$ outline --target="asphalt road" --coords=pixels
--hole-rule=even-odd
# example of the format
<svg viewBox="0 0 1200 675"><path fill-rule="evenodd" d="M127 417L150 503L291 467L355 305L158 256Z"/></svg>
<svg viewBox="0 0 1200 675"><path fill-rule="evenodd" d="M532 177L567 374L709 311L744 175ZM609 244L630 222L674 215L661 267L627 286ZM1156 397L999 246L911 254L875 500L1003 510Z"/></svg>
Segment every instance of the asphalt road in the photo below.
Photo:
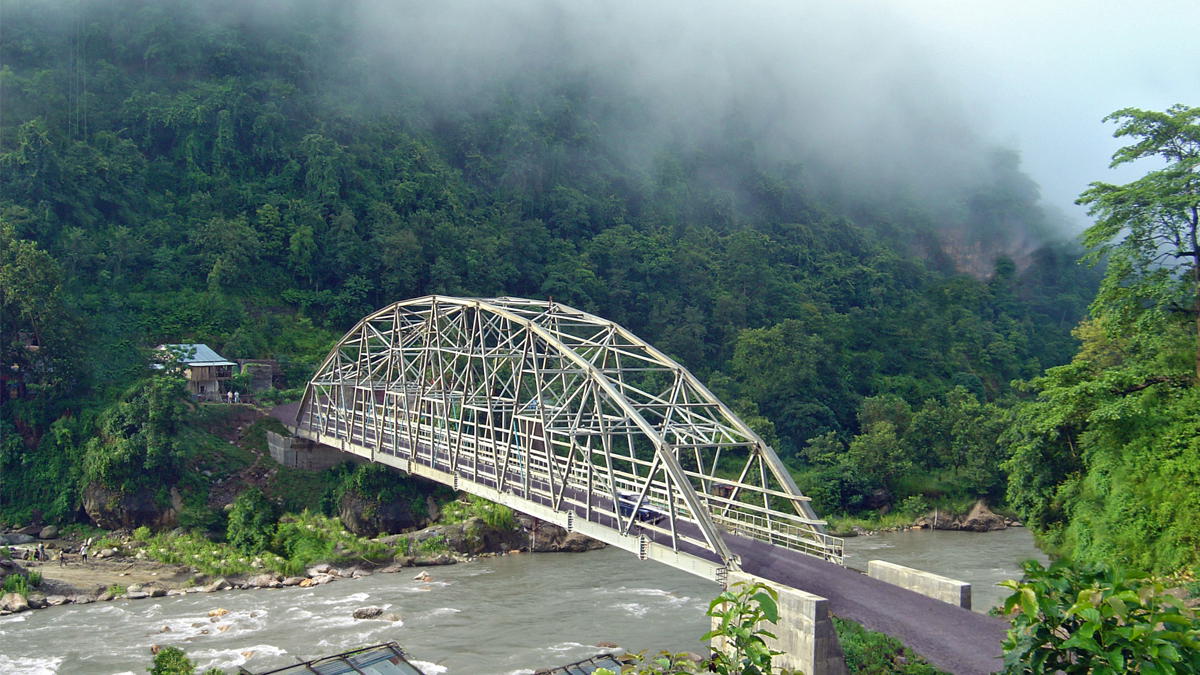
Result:
<svg viewBox="0 0 1200 675"><path fill-rule="evenodd" d="M755 540L727 534L725 540L731 551L740 556L742 571L828 599L830 612L839 618L852 620L871 630L885 633L897 639L941 670L958 675L986 675L1002 669L1000 644L1008 626L1007 622L917 594L830 562Z"/></svg>

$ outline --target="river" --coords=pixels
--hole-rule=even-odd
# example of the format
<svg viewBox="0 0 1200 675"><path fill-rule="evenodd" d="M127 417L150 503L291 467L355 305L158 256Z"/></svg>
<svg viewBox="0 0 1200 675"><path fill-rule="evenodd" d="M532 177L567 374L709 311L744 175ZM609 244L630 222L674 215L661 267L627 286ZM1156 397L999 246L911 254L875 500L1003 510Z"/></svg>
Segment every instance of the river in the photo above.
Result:
<svg viewBox="0 0 1200 675"><path fill-rule="evenodd" d="M413 581L413 573L375 576L304 589L238 591L50 608L0 618L0 675L141 675L151 662L150 644L181 646L203 668L214 665L232 672L239 665L258 672L372 643L394 640L403 645L428 675L511 675L595 655L595 643L609 640L634 651L648 648L704 652L698 637L709 628L704 609L719 589L715 584L614 548L582 554L523 554L429 569L433 582ZM1019 561L1030 556L1045 561L1026 529L1017 528L986 534L921 531L883 534L847 539L847 565L865 569L867 559L879 558L972 582L975 607L980 610L1000 597L993 583L1019 575ZM352 619L353 609L374 604L403 617L397 622ZM208 611L218 608L230 610L215 623L209 621Z"/></svg>

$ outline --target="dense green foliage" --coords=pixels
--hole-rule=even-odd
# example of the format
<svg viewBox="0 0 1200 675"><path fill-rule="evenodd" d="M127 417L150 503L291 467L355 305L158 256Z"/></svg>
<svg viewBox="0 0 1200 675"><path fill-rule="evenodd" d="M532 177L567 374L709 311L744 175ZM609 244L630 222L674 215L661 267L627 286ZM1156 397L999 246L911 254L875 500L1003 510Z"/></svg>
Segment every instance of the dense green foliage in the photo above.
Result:
<svg viewBox="0 0 1200 675"><path fill-rule="evenodd" d="M378 504L383 504L400 501L406 502L413 517L422 518L427 515L426 497L428 490L424 490L415 480L401 476L383 464L366 463L362 464L346 463L330 469L331 476L336 483L334 488L324 501L323 505L327 514L335 514L343 495L349 492L355 493L362 498Z"/></svg>
<svg viewBox="0 0 1200 675"><path fill-rule="evenodd" d="M98 435L87 442L84 457L84 480L131 493L139 488L173 484L178 478L182 456L178 435L185 412L183 379L171 377L153 377L141 381L128 390L120 399L101 414L97 426Z"/></svg>
<svg viewBox="0 0 1200 675"><path fill-rule="evenodd" d="M0 132L0 279L0 303L4 377L21 395L0 405L1 513L17 519L35 506L62 519L75 513L80 482L44 482L42 474L69 473L84 440L101 430L106 444L132 448L143 441L106 432L96 410L123 405L115 396L145 374L145 349L161 343L204 342L226 357L271 357L281 361L289 389L301 384L338 335L373 307L425 293L549 297L621 322L692 369L778 448L806 485L835 485L821 496L821 509L854 512L916 493L999 496L994 431L1012 381L1067 361L1076 346L1068 330L1082 318L1095 281L1070 245L1052 243L1036 191L1012 153L997 153L988 175L936 205L907 194L864 202L815 194L816 170L755 150L773 142L731 121L723 138L663 137L631 155L618 140L638 130L640 103L613 83L551 69L483 88L470 105L448 109L355 42L351 7L298 1L287 9L250 8L246 3L84 0L78 3L6 1ZM986 280L955 271L967 249L994 267ZM911 424L868 411L863 403L881 398ZM1007 246L1010 230L1043 239L1033 247ZM28 483L46 487L23 493L6 485ZM831 452L846 454L845 460L807 460ZM114 424L130 413L104 414Z"/></svg>
<svg viewBox="0 0 1200 675"><path fill-rule="evenodd" d="M1181 600L1166 592L1162 583L1134 574L1123 573L1103 564L1078 567L1057 563L1048 570L1033 560L1024 563L1025 577L1021 582L1007 581L1001 584L1015 591L1004 603L1004 613L1013 615L1013 627L1004 643L1005 674L1078 673L1100 674L1135 673L1182 674L1200 672L1200 622Z"/></svg>
<svg viewBox="0 0 1200 675"><path fill-rule="evenodd" d="M230 545L247 555L253 555L269 549L276 532L277 515L275 506L259 489L251 488L240 493L233 503L226 530L226 537Z"/></svg>
<svg viewBox="0 0 1200 675"><path fill-rule="evenodd" d="M335 563L366 558L382 561L391 555L391 548L382 544L357 537L346 531L338 520L305 511L299 514L285 514L276 521L259 523L257 533L264 535L269 532L270 536L261 547L248 552L230 542L215 542L198 534L176 534L166 531L144 541L146 554L154 559L173 564L185 564L207 575L218 576L253 573L256 568L293 577L318 561Z"/></svg>
<svg viewBox="0 0 1200 675"><path fill-rule="evenodd" d="M168 646L159 649L154 658L152 666L146 669L151 675L193 675L195 671L195 663L187 657L185 652L180 648ZM222 671L214 667L205 670L202 675L222 675Z"/></svg>
<svg viewBox="0 0 1200 675"><path fill-rule="evenodd" d="M1117 136L1133 136L1136 142L1115 154L1114 165L1151 155L1167 161L1167 166L1123 187L1097 183L1081 198L1100 218L1084 239L1110 260L1101 290L1091 308L1092 318L1075 330L1082 347L1069 364L1054 368L1025 386L1035 396L1017 409L1005 443L1012 449L1008 494L1011 503L1054 549L1080 562L1103 561L1167 574L1200 563L1200 393L1195 361L1200 297L1196 218L1200 203L1200 126L1196 110L1176 106L1166 113L1124 110L1113 115L1121 124Z"/></svg>

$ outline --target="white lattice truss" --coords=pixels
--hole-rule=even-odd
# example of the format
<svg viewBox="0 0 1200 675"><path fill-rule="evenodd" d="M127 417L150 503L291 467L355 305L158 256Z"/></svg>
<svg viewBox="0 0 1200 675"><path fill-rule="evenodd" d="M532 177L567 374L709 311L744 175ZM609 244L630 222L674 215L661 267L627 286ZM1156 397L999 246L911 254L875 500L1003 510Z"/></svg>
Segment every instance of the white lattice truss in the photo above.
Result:
<svg viewBox="0 0 1200 675"><path fill-rule="evenodd" d="M842 541L825 534L824 527L772 449L682 366L615 323L560 304L514 298L479 299L430 296L397 303L369 315L339 341L306 388L297 418L296 433L509 505L513 508L706 576L717 576L738 565L721 532L735 532L842 563Z"/></svg>

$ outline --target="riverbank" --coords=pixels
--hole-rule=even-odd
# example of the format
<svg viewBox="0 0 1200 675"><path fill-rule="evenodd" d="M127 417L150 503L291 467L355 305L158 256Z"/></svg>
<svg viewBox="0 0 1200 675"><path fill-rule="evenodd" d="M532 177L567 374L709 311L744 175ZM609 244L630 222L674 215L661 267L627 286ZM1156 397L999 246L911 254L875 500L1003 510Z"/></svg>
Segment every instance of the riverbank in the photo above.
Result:
<svg viewBox="0 0 1200 675"><path fill-rule="evenodd" d="M933 530L975 532L988 532L1023 526L1020 521L1008 515L994 513L985 501L979 500L964 508L936 509L914 513L891 512L863 517L859 516L829 517L827 529L833 536L848 537L868 535L884 532L897 532L926 529Z"/></svg>
<svg viewBox="0 0 1200 675"><path fill-rule="evenodd" d="M308 514L286 517L286 523L305 537L288 541L297 549L289 559L267 551L248 557L227 544L214 542L194 533L176 532L153 535L144 529L92 537L91 556L85 564L78 553L83 541L68 538L41 540L51 561L32 560L36 544L25 544L0 550L4 575L39 579L35 585L20 579L0 600L0 615L64 604L81 604L118 599L138 599L235 589L320 586L340 579L359 579L379 573L396 573L406 568L451 565L483 558L532 552L577 552L604 547L600 542L522 517L510 526L497 528L473 517L454 524L440 524L408 533L364 539L344 531L335 519ZM16 559L5 558L4 553L15 554Z"/></svg>

